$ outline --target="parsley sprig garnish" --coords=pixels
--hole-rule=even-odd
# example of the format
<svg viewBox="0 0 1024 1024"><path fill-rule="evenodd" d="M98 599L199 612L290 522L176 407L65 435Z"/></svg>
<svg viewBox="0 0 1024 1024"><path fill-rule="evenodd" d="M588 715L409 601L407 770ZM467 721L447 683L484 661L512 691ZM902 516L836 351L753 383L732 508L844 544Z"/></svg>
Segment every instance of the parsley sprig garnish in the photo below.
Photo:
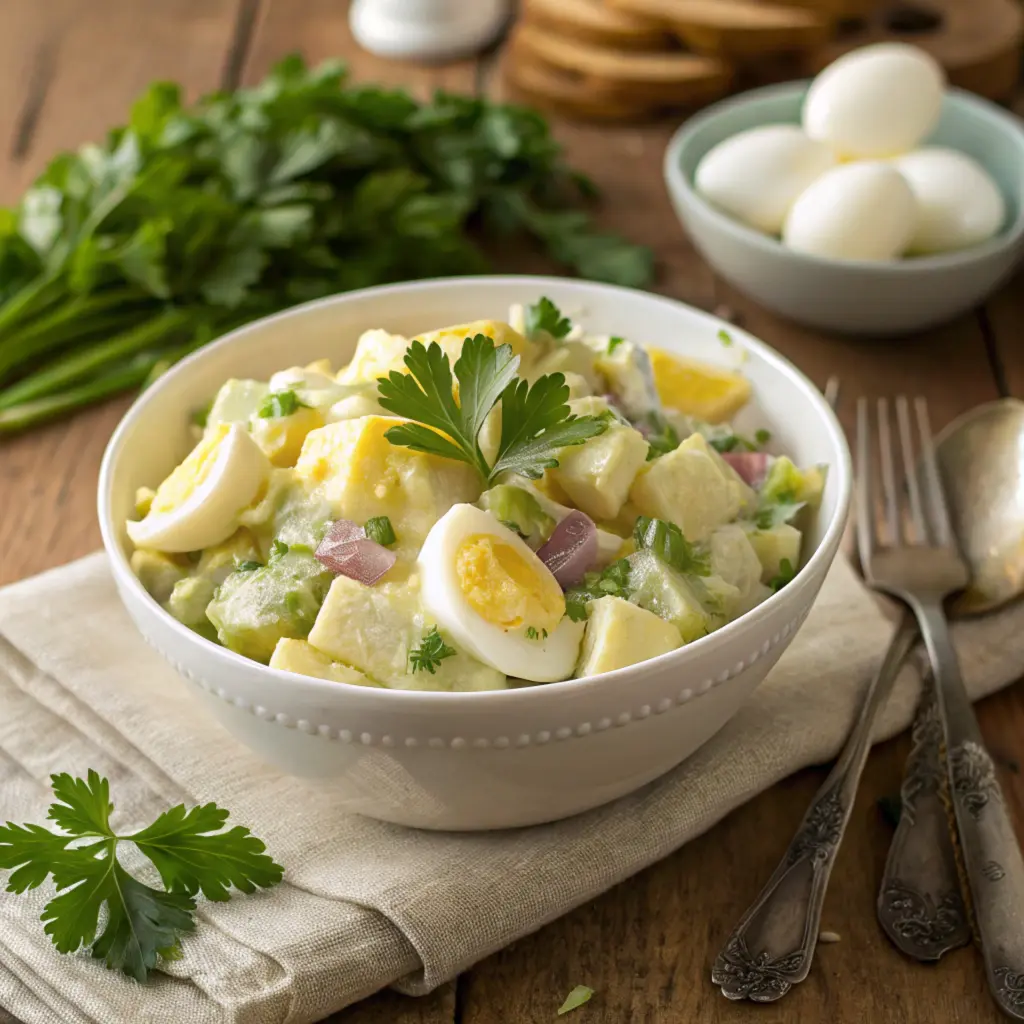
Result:
<svg viewBox="0 0 1024 1024"><path fill-rule="evenodd" d="M572 331L572 322L567 318L563 316L559 308L548 297L541 297L537 303L527 306L524 312L525 331L527 337L531 340L539 340L545 334L557 340L562 340Z"/></svg>
<svg viewBox="0 0 1024 1024"><path fill-rule="evenodd" d="M452 647L445 643L435 624L430 631L423 636L420 646L409 651L409 665L412 673L422 670L433 675L441 661L456 655L457 651Z"/></svg>
<svg viewBox="0 0 1024 1024"><path fill-rule="evenodd" d="M607 429L606 421L590 416L573 417L568 405L570 391L561 372L540 377L532 385L516 376L520 359L506 343L495 348L493 340L483 335L466 338L453 375L447 354L433 341L428 348L418 341L411 344L404 358L409 374L394 371L378 381L380 406L413 422L390 428L384 436L393 444L473 465L488 485L504 472L513 472L537 480L545 470L559 465L555 454L565 447L581 444ZM479 435L488 415L500 399L502 406L501 436L494 464L489 464L479 445ZM455 380L458 384L458 399L453 395Z"/></svg>
<svg viewBox="0 0 1024 1024"><path fill-rule="evenodd" d="M279 883L284 870L265 853L265 845L241 825L222 832L229 813L211 803L187 810L181 804L163 813L149 827L128 835L116 835L108 821L113 810L108 781L90 769L87 780L64 774L50 776L56 801L49 809L48 818L64 831L58 833L36 824L0 826L0 868L11 869L6 890L17 894L36 888L52 875L58 893L43 909L44 930L61 953L72 953L82 947L90 948L93 957L143 983L160 958L178 959L182 937L195 929L196 894L218 902L228 901L232 887L247 894ZM126 870L117 855L119 844L130 842L152 862L165 888L148 886ZM101 932L99 918L105 905L106 919Z"/></svg>

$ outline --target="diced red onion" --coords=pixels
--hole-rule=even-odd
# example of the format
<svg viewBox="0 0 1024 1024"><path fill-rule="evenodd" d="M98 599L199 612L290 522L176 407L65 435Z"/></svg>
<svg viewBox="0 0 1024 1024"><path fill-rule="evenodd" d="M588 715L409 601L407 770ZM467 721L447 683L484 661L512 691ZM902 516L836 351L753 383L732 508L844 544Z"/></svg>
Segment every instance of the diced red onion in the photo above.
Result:
<svg viewBox="0 0 1024 1024"><path fill-rule="evenodd" d="M340 575L344 575L367 586L372 585L384 575L395 563L397 557L395 553L367 538L361 538L339 545L328 545L326 539L317 549L316 558L330 570Z"/></svg>
<svg viewBox="0 0 1024 1024"><path fill-rule="evenodd" d="M355 540L366 537L364 528L353 521L345 519L341 519L333 522L326 533L321 546L325 544L339 545Z"/></svg>
<svg viewBox="0 0 1024 1024"><path fill-rule="evenodd" d="M594 563L598 554L598 540L597 529L593 521L581 511L573 510L558 523L547 542L538 550L537 554L564 589L573 586L581 581L585 573Z"/></svg>
<svg viewBox="0 0 1024 1024"><path fill-rule="evenodd" d="M763 452L724 452L723 457L748 485L755 488L764 480L771 458L770 454Z"/></svg>

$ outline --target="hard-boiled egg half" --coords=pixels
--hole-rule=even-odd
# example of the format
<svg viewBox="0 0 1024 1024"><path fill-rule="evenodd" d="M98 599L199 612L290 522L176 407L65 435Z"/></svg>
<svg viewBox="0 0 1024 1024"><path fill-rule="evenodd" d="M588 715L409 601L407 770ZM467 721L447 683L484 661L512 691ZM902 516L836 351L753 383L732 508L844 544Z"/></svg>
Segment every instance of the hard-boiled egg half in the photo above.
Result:
<svg viewBox="0 0 1024 1024"><path fill-rule="evenodd" d="M465 651L507 675L537 682L552 682L572 676L586 624L566 618L564 594L554 576L526 543L487 512L467 504L456 504L432 527L419 554L424 608Z"/></svg>
<svg viewBox="0 0 1024 1024"><path fill-rule="evenodd" d="M135 546L171 553L197 551L219 544L231 536L238 527L240 513L252 503L266 483L271 467L268 458L244 428L236 424L221 424L213 429L157 489L148 514L140 521L127 523L127 532Z"/></svg>

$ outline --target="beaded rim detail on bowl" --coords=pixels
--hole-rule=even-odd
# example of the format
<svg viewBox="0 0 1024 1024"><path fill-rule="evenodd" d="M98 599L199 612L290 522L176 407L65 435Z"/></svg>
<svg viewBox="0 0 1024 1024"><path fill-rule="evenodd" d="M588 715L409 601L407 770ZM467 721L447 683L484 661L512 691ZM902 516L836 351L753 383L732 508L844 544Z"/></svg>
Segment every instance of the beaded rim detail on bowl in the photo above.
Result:
<svg viewBox="0 0 1024 1024"><path fill-rule="evenodd" d="M261 705L254 705L244 697L230 695L225 688L208 683L162 651L160 652L179 674L206 692L239 710L247 711L258 719L309 735L350 745L416 748L464 750L512 749L585 738L612 728L621 728L667 712L683 705L737 676L795 633L809 614L808 608L774 634L751 654L715 676L706 678L695 686L681 689L674 697L664 698L654 704L644 704L632 710L625 710L613 718L605 717L571 726L561 725L532 734L522 733L517 736L473 737L456 736L447 740L439 736L397 738L389 734L378 735L311 722L307 719L297 719L285 713L277 713ZM149 646L157 647L147 635Z"/></svg>

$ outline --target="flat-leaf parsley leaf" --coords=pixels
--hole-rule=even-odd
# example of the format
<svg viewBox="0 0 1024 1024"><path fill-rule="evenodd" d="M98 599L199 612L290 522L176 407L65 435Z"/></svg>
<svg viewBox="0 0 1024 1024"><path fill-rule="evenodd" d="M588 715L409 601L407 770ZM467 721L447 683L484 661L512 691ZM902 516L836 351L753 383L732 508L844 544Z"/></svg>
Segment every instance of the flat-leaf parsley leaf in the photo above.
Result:
<svg viewBox="0 0 1024 1024"><path fill-rule="evenodd" d="M300 400L294 390L285 390L268 394L261 403L257 415L261 418L280 418L292 415L301 408L308 408L307 404Z"/></svg>
<svg viewBox="0 0 1024 1024"><path fill-rule="evenodd" d="M582 443L607 429L607 422L591 416L573 417L568 406L569 389L561 372L543 376L531 384L516 377L519 361L508 344L495 347L493 340L483 335L467 338L454 368L454 379L447 354L433 341L428 349L417 341L411 344L404 358L409 374L394 371L378 381L380 406L413 422L390 428L384 436L393 444L468 463L489 483L502 473L510 470L536 480L546 469L559 465L555 456L561 448ZM489 413L499 400L503 403L501 437L495 463L491 467L480 448L478 436ZM458 400L453 396L455 380L458 384Z"/></svg>
<svg viewBox="0 0 1024 1024"><path fill-rule="evenodd" d="M578 985L571 991L557 1011L557 1015L561 1016L583 1005L591 999L594 994L594 990L588 986L582 985Z"/></svg>
<svg viewBox="0 0 1024 1024"><path fill-rule="evenodd" d="M64 831L57 833L35 824L0 826L0 868L12 869L6 889L17 894L38 887L52 874L58 894L44 906L41 919L55 947L64 954L91 947L93 957L143 983L159 959L177 959L182 937L194 930L195 896L200 892L210 900L227 901L232 888L248 893L278 884L284 870L265 853L265 845L241 825L223 831L229 813L212 803L187 810L182 804L165 812L146 828L128 835L115 834L108 819L113 811L108 781L90 769L86 780L63 774L50 777L56 802L49 809L48 818ZM157 867L164 889L153 888L128 873L116 854L122 842L130 842ZM100 915L105 906L107 918L100 930Z"/></svg>
<svg viewBox="0 0 1024 1024"><path fill-rule="evenodd" d="M544 333L557 340L564 339L570 332L572 328L571 320L563 316L559 308L548 297L541 297L537 303L527 306L524 312L525 328L527 337L531 340L536 340Z"/></svg>

